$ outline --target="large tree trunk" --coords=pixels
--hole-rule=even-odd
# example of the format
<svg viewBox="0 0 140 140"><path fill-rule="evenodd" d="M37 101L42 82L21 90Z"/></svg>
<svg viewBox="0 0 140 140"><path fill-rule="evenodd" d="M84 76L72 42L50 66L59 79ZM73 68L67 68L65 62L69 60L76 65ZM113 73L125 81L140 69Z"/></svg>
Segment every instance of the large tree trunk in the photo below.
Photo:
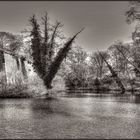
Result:
<svg viewBox="0 0 140 140"><path fill-rule="evenodd" d="M112 67L102 55L103 54L99 53L100 55L107 65L112 75L112 76L118 85L118 88L119 86L122 92L121 91L122 95L125 91L124 85L123 84L117 74L113 69Z"/></svg>

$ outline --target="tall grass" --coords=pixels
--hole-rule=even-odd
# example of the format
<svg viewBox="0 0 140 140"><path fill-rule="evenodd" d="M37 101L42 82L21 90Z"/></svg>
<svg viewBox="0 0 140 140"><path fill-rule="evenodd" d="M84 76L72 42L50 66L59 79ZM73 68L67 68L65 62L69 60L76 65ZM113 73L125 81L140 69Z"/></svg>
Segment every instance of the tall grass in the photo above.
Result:
<svg viewBox="0 0 140 140"><path fill-rule="evenodd" d="M1 72L0 75L0 98L21 98L25 97L24 98L30 97L32 96L25 91L27 88L27 84L23 83L22 78L20 77L11 79L12 82L5 81L5 73Z"/></svg>
<svg viewBox="0 0 140 140"><path fill-rule="evenodd" d="M4 72L0 72L0 98L26 98L37 97L41 95L41 94L45 94L46 92L46 90L44 86L42 81L41 80L37 75L29 77L29 79L28 80L24 80L21 74L17 72L13 77L11 76L7 81L7 83L5 79L5 74Z"/></svg>

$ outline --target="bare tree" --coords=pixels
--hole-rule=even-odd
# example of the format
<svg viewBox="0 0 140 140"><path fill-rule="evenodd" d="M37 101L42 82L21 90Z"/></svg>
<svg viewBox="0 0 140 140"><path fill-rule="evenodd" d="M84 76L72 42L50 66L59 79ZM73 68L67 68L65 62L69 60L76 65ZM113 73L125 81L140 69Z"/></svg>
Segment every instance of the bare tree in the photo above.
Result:
<svg viewBox="0 0 140 140"><path fill-rule="evenodd" d="M118 87L120 87L122 95L125 91L125 88L123 84L117 74L113 69L112 67L107 61L103 55L99 52L99 56L100 55L107 65L112 75L112 76L118 85Z"/></svg>
<svg viewBox="0 0 140 140"><path fill-rule="evenodd" d="M139 21L140 19L140 2L138 1L130 1L129 4L129 10L125 12L126 20L127 23L130 24L135 21Z"/></svg>
<svg viewBox="0 0 140 140"><path fill-rule="evenodd" d="M132 61L129 59L130 58L126 56L123 51L116 46L116 47L120 53L121 53L124 58L124 60L125 58L127 62L133 66L136 70L140 72L140 68Z"/></svg>
<svg viewBox="0 0 140 140"><path fill-rule="evenodd" d="M90 55L91 61L90 59L92 67L94 67L96 70L96 77L101 79L103 75L105 72L105 63L100 54L96 52L94 53L92 53L91 57ZM103 55L106 60L108 58L108 54L105 52L101 52L100 50L100 52L102 55L102 57Z"/></svg>
<svg viewBox="0 0 140 140"><path fill-rule="evenodd" d="M88 55L87 54L80 46L76 46L72 48L69 53L67 57L65 62L64 63L64 67L62 71L64 71L64 73L65 73L63 77L64 77L67 87L75 87L73 88L78 87L85 87L87 84L86 85L88 74L87 75L88 69L86 61ZM64 69L65 67L65 71Z"/></svg>
<svg viewBox="0 0 140 140"><path fill-rule="evenodd" d="M128 62L122 55L121 53L122 52L127 58L130 53L129 50L130 46L128 44L124 44L120 41L118 41L116 42L108 48L108 52L110 53L111 59L113 63L113 68L115 69L119 76L125 76L127 75L128 63ZM121 50L121 52L120 52L119 50Z"/></svg>

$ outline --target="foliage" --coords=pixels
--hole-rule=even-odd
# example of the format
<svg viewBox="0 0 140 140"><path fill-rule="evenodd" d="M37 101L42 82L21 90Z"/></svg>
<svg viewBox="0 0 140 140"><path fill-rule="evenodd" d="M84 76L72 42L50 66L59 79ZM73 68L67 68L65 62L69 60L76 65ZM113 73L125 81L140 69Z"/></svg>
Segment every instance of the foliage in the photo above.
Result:
<svg viewBox="0 0 140 140"><path fill-rule="evenodd" d="M45 27L44 36L41 35L40 26L37 21L34 14L34 16L30 18L31 28L32 26L30 37L31 35L31 45L33 61L33 65L34 69L40 77L43 80L46 87L47 88L51 88L51 85L52 81L56 74L63 60L66 56L68 52L71 48L71 46L74 40L81 31L79 32L71 38L65 43L63 48L59 49L59 50L54 58L54 60L52 56L54 55L54 48L56 36L58 36L58 28L62 27L61 23L60 22L56 22L52 34L49 38L50 38L49 43L48 40L48 35L49 35L48 31L49 31L46 24L48 23L47 21L48 19L46 14L42 21L45 21Z"/></svg>
<svg viewBox="0 0 140 140"><path fill-rule="evenodd" d="M0 46L5 48L16 54L22 54L30 59L33 67L37 75L37 77L32 80L28 80L28 86L19 79L15 82L15 85L4 85L1 80L2 89L1 93L5 93L8 91L11 97L11 90L13 90L15 94L22 93L26 93L25 91L35 94L38 92L43 93L44 90L46 92L44 87L48 88L46 89L52 88L53 79L57 78L56 79L53 85L59 81L65 81L66 87L71 88L95 88L108 87L113 88L115 81L119 87L123 92L128 85L130 85L132 89L137 82L137 80L140 76L140 27L138 23L132 35L132 43L125 43L121 41L116 41L105 51L101 51L88 53L83 50L81 46L72 47L72 44L77 36L81 31L72 37L66 40L62 31L63 26L60 22L56 21L54 25L50 24L49 18L47 12L42 18L40 23L34 14L29 20L31 28L28 32L29 34L27 41L22 41L26 38L21 36L5 32L0 32ZM129 6L129 10L125 12L127 23L132 23L136 20L139 24L140 16L140 1L131 1ZM17 67L19 70L19 63L23 62L22 63L22 69L24 76L28 76L27 75L24 62L25 62L25 58L23 56L23 60L20 56L20 61L15 57L17 63ZM1 94L2 96L6 97L6 94ZM2 77L3 81L4 81L4 76Z"/></svg>
<svg viewBox="0 0 140 140"><path fill-rule="evenodd" d="M52 63L49 68L49 72L45 74L47 75L44 76L44 81L45 85L49 88L51 87L51 83L57 72L58 71L63 60L66 56L68 52L71 48L72 43L73 41L80 32L78 32L75 36L67 41L63 48L61 48L57 54L57 55Z"/></svg>
<svg viewBox="0 0 140 140"><path fill-rule="evenodd" d="M118 75L122 76L126 76L128 73L127 74L128 66L128 61L125 59L128 58L130 55L130 46L127 44L122 43L124 42L118 41L116 42L108 48L108 52L110 53L111 60L113 64L113 67L118 74ZM123 56L122 54L123 52Z"/></svg>
<svg viewBox="0 0 140 140"><path fill-rule="evenodd" d="M140 19L140 2L138 1L130 1L129 4L129 10L125 12L126 20L127 23L129 24L135 21L139 21Z"/></svg>
<svg viewBox="0 0 140 140"><path fill-rule="evenodd" d="M95 74L96 72L96 78L100 78L101 79L106 72L106 68L105 63L102 58L99 54L98 52L94 52L96 53L92 53L90 57L90 59L92 70L95 69L96 70ZM109 56L107 53L108 52L102 51L99 52L102 53L103 57L104 56L107 60Z"/></svg>
<svg viewBox="0 0 140 140"><path fill-rule="evenodd" d="M72 48L72 49L69 53L67 58L64 64L65 66L65 70L64 74L67 88L68 87L83 87L87 86L87 82L88 70L88 66L86 60L88 56L86 52L82 50L82 48L78 46L74 47L76 48Z"/></svg>

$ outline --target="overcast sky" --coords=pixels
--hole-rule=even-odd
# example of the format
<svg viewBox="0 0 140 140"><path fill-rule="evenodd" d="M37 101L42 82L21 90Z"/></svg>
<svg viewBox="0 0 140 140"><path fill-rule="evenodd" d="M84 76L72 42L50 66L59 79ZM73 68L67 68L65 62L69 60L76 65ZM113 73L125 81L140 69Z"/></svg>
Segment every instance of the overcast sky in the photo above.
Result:
<svg viewBox="0 0 140 140"><path fill-rule="evenodd" d="M48 12L50 18L53 22L57 20L61 21L64 25L64 31L67 36L68 37L73 35L77 32L83 27L85 27L85 29L77 39L75 43L81 46L87 51L93 51L105 49L108 47L116 40L128 41L131 40L131 33L134 29L133 24L129 25L125 22L125 18L124 14L128 7L128 2L126 1L86 1L76 1L78 2L70 1L54 1L50 2L48 1L36 2L31 1L29 2L25 1L21 2L15 1L8 2L0 1L0 31L6 31L14 33L18 33L22 30L26 28L29 23L28 22L29 17L35 14L39 17L46 11Z"/></svg>

